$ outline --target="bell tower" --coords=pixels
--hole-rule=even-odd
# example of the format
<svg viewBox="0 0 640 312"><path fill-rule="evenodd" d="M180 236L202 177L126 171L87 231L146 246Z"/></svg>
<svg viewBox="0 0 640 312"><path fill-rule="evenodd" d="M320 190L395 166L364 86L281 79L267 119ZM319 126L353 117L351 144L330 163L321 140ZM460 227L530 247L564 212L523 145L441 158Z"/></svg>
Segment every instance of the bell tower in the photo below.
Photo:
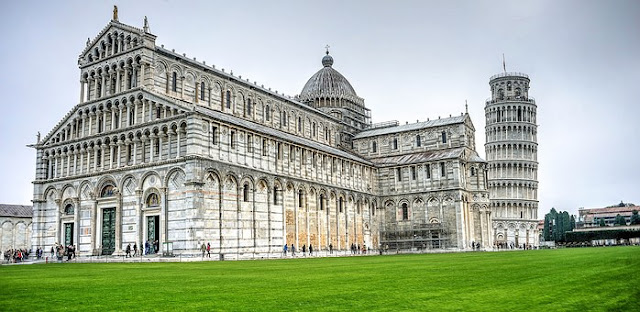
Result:
<svg viewBox="0 0 640 312"><path fill-rule="evenodd" d="M537 107L535 100L529 96L530 79L525 73L505 72L490 77L491 98L486 101L485 111L486 121L486 141L485 148L488 165L488 187L493 219L494 242L504 248L518 248L524 246L537 246L539 242L537 230L538 209L537 150L537 125L536 121Z"/></svg>

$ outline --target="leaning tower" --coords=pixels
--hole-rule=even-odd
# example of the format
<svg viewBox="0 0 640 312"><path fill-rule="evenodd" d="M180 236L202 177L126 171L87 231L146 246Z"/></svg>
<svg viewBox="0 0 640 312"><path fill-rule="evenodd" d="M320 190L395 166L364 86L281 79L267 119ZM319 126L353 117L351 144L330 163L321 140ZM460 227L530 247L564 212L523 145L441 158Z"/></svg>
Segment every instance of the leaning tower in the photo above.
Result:
<svg viewBox="0 0 640 312"><path fill-rule="evenodd" d="M536 104L534 99L529 96L529 77L522 73L505 72L490 77L491 98L487 100L485 108L486 124L486 141L485 148L488 165L488 183L493 221L494 241L497 247L506 248L518 248L524 246L538 246L537 222L538 216L537 145Z"/></svg>

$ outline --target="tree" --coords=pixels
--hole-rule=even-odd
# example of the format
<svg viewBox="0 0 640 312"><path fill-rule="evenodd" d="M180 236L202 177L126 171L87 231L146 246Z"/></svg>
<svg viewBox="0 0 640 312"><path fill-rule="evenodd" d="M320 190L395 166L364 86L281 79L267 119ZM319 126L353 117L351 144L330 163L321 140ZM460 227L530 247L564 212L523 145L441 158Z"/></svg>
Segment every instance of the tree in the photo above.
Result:
<svg viewBox="0 0 640 312"><path fill-rule="evenodd" d="M619 214L617 214L615 221L615 225L627 225L626 222L625 218Z"/></svg>
<svg viewBox="0 0 640 312"><path fill-rule="evenodd" d="M640 224L640 215L639 215L637 210L633 210L632 213L630 225L636 225Z"/></svg>
<svg viewBox="0 0 640 312"><path fill-rule="evenodd" d="M599 221L599 226L602 227L606 226L606 224L604 218L600 218Z"/></svg>

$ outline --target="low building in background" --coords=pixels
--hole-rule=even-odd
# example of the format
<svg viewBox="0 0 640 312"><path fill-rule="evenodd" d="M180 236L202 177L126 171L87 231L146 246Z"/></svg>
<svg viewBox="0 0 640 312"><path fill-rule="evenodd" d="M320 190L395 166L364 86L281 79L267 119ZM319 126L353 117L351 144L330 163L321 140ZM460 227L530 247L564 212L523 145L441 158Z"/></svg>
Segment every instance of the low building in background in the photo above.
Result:
<svg viewBox="0 0 640 312"><path fill-rule="evenodd" d="M31 238L32 206L20 205L0 204L0 250L5 251L12 249L29 249L30 247Z"/></svg>
<svg viewBox="0 0 640 312"><path fill-rule="evenodd" d="M640 207L633 204L626 204L621 202L619 205L602 208L580 208L578 214L578 219L576 226L578 229L595 227L610 226L614 226L616 223L616 219L618 215L623 216L628 226L631 222L633 211L640 211Z"/></svg>

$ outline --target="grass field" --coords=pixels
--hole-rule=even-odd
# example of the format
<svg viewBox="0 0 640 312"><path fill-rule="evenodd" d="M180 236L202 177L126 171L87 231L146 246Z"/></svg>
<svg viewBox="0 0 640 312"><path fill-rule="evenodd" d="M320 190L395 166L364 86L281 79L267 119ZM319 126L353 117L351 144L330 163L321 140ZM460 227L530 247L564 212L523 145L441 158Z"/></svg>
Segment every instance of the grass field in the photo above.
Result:
<svg viewBox="0 0 640 312"><path fill-rule="evenodd" d="M559 311L568 310L591 311L640 311L640 247L610 247L552 250L516 251L512 252L435 254L245 261L175 263L136 263L17 265L0 267L0 311L84 310L172 310L176 311L191 310L358 310L409 310L432 311L458 310L469 311L487 310L498 311Z"/></svg>

